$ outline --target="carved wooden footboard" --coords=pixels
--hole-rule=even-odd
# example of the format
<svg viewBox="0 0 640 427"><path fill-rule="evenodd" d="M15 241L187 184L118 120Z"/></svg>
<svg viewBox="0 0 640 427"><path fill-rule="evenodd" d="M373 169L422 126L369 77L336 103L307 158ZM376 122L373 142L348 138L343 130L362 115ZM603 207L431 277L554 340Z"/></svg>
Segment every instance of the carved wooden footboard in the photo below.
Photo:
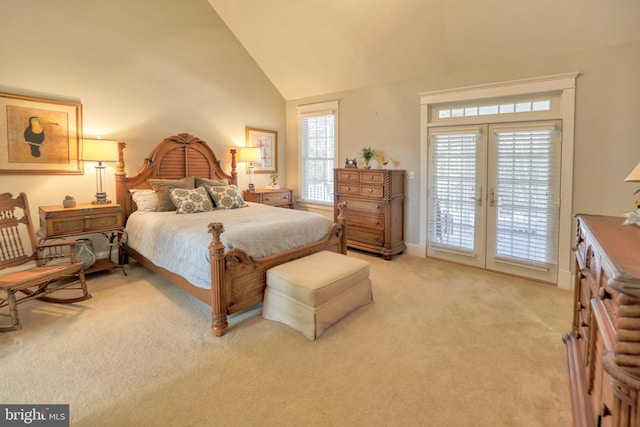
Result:
<svg viewBox="0 0 640 427"><path fill-rule="evenodd" d="M253 259L244 250L234 249L226 252L220 237L224 230L223 224L218 222L211 223L208 228L212 238L209 248L211 264L211 289L204 289L193 285L182 277L156 265L131 248L127 248L129 256L212 307L212 328L217 336L223 336L228 326L227 316L254 305L262 301L266 284L266 273L269 268L323 250L329 250L346 254L345 219L342 212L329 232L323 239L308 245L259 259ZM116 173L116 183L117 201L122 207L125 220L136 208L129 190L149 188L148 178L178 179L190 176L212 179L227 179L229 183L237 185L235 150L231 150L231 174L224 173L214 153L205 142L189 134L180 134L165 139L152 151L137 174L127 178L123 157L124 143L119 143L119 161Z"/></svg>

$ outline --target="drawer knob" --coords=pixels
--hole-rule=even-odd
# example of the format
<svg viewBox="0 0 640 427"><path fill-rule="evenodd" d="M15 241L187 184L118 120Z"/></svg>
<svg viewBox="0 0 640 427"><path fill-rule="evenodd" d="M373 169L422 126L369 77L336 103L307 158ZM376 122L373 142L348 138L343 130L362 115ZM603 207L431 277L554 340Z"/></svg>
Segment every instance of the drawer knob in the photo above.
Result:
<svg viewBox="0 0 640 427"><path fill-rule="evenodd" d="M369 180L373 180L374 177L371 175L369 176Z"/></svg>
<svg viewBox="0 0 640 427"><path fill-rule="evenodd" d="M347 191L351 191L351 187L347 187Z"/></svg>
<svg viewBox="0 0 640 427"><path fill-rule="evenodd" d="M369 193L373 193L373 189L369 189L369 191L368 189Z"/></svg>
<svg viewBox="0 0 640 427"><path fill-rule="evenodd" d="M380 221L378 220L376 220L375 223L375 225L380 225Z"/></svg>

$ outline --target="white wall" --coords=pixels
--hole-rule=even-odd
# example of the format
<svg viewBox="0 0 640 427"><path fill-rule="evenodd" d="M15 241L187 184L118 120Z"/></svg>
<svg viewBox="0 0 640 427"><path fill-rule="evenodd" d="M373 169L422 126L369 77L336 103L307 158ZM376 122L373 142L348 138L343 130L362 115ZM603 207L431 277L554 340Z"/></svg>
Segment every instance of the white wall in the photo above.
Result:
<svg viewBox="0 0 640 427"><path fill-rule="evenodd" d="M285 101L218 16L206 0L112 0L104 2L89 2L81 0L59 0L51 3L38 0L4 2L0 16L0 92L67 100L83 104L84 136L101 136L127 142L125 158L127 174L134 174L155 145L168 136L184 132L191 133L209 142L226 170L230 170L229 147L245 144L245 126L279 131L280 147L279 159L285 159ZM60 204L66 194L72 194L80 202L89 202L96 192L94 163L85 165L85 175L0 175L0 193L28 192L34 216L39 205ZM111 199L115 198L115 184L112 166L107 171L106 190ZM256 185L263 186L268 183L268 175L256 175ZM239 168L241 187L246 187L248 181L243 168Z"/></svg>
<svg viewBox="0 0 640 427"><path fill-rule="evenodd" d="M287 181L296 189L298 180L298 131L296 113L297 105L336 99L340 99L339 159L342 166L346 157L357 157L362 146L371 146L383 152L390 160L388 167L415 170L415 180L407 180L405 212L405 238L409 246L418 244L420 196L419 192L420 172L420 114L419 93L423 92L578 71L576 102L574 185L573 201L562 200L564 204L573 202L573 213L620 215L633 210L635 198L632 193L640 186L623 182L626 176L640 160L640 77L640 41L613 47L475 69L473 67L453 73L431 75L403 82L297 100L287 101Z"/></svg>

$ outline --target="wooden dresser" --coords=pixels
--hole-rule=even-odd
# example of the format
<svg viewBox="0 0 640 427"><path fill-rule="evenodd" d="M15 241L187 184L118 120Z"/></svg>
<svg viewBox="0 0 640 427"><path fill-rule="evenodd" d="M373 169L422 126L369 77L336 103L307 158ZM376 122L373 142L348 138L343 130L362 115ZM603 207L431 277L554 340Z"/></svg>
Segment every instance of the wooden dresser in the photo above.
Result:
<svg viewBox="0 0 640 427"><path fill-rule="evenodd" d="M622 225L624 218L620 217L577 215L576 248L575 247L576 265L574 308L572 329L562 337L567 347L574 422L574 426L636 426L640 427L640 227L633 225Z"/></svg>
<svg viewBox="0 0 640 427"><path fill-rule="evenodd" d="M343 168L334 170L334 219L337 220L338 206L342 203L346 203L347 229L347 243L349 247L380 254L386 259L390 259L395 255L403 252L406 248L403 237L404 180L405 176L405 170L369 169Z"/></svg>

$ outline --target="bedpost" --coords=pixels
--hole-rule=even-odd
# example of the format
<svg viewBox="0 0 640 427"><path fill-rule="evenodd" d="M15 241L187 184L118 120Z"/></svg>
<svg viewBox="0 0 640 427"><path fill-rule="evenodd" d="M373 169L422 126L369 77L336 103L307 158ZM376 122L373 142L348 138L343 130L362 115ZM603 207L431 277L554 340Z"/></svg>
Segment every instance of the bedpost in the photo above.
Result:
<svg viewBox="0 0 640 427"><path fill-rule="evenodd" d="M128 195L128 190L126 186L126 175L123 151L126 146L126 142L118 142L118 161L116 165L115 177L116 183L116 202L121 205L124 213L123 218L126 219L131 211L131 199Z"/></svg>
<svg viewBox="0 0 640 427"><path fill-rule="evenodd" d="M236 170L237 164L236 159L237 149L233 148L231 150L230 148L231 158L231 168L232 168L231 172L232 180L234 182L230 183L236 185L238 184L237 177L237 173L238 175L237 168Z"/></svg>
<svg viewBox="0 0 640 427"><path fill-rule="evenodd" d="M339 253L347 255L347 229L346 231L347 224L345 212L346 210L346 202L341 202L338 206L338 213L337 222L340 228L340 235L339 233L340 240L338 250Z"/></svg>
<svg viewBox="0 0 640 427"><path fill-rule="evenodd" d="M224 245L221 241L220 236L224 230L223 223L209 223L209 232L213 237L212 241L209 246L211 273L211 287L212 327L217 337L224 335L228 326L227 319L227 311L224 284Z"/></svg>

